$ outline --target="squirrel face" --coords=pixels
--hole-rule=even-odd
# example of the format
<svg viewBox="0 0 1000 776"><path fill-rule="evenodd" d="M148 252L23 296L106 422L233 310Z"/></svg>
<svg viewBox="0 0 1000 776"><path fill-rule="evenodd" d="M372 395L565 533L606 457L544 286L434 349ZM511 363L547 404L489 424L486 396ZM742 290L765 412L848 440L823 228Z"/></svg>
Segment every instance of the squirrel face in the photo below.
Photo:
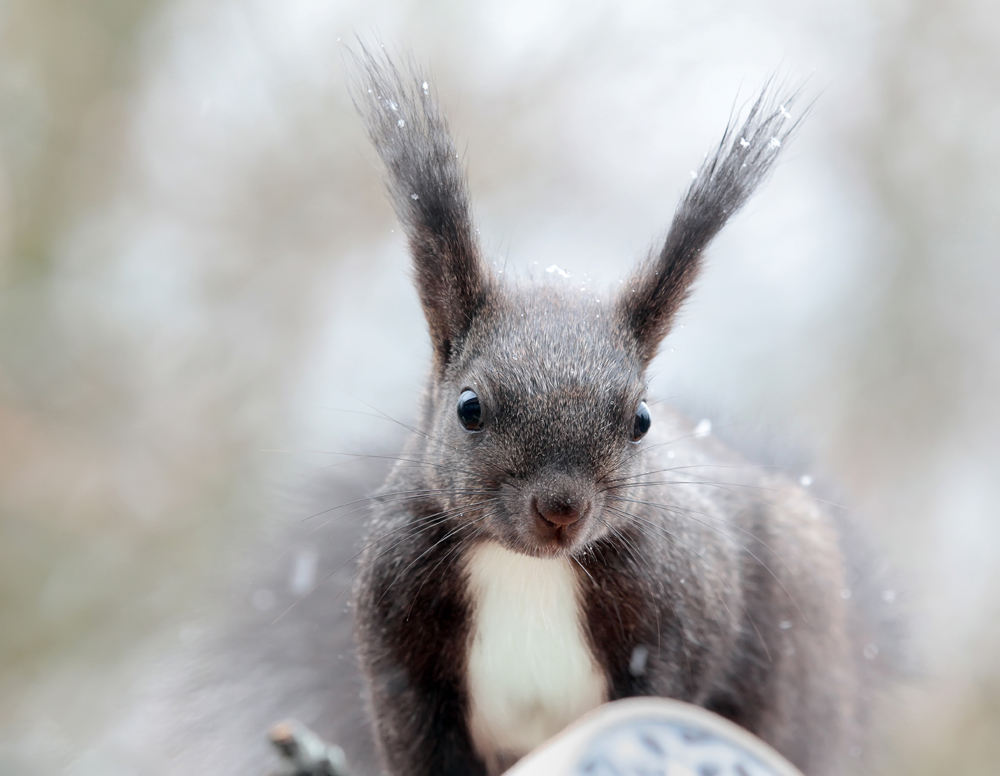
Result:
<svg viewBox="0 0 1000 776"><path fill-rule="evenodd" d="M498 492L497 501L471 509L463 518L481 520L480 530L510 549L537 556L571 554L613 529L603 505L604 495L615 480L632 474L642 434L649 427L644 395L643 368L616 305L567 287L545 285L525 288L494 287L433 392L434 414L429 453L445 462L444 468L455 489L451 509L480 502L480 492Z"/></svg>

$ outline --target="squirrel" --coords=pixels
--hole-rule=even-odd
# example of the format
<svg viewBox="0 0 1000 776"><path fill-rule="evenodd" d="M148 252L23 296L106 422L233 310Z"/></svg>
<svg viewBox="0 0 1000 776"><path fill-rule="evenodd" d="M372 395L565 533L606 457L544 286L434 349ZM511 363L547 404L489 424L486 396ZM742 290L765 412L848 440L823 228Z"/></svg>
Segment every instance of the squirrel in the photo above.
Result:
<svg viewBox="0 0 1000 776"><path fill-rule="evenodd" d="M646 373L699 272L706 246L766 178L799 122L790 115L797 93L784 94L769 81L742 121L732 120L684 193L664 240L612 294L598 295L555 282L516 281L492 271L477 240L463 166L429 85L420 74L362 46L356 55L352 96L385 169L389 192L412 254L415 283L431 337L433 358L413 434L376 498L352 595L356 640L382 768L395 776L494 776L588 711L607 701L634 696L662 696L696 704L730 719L773 746L808 776L843 773L866 745L874 691L889 667L888 634L865 590L870 584L849 552L850 531L804 488L784 476L753 466L672 408L647 401Z"/></svg>

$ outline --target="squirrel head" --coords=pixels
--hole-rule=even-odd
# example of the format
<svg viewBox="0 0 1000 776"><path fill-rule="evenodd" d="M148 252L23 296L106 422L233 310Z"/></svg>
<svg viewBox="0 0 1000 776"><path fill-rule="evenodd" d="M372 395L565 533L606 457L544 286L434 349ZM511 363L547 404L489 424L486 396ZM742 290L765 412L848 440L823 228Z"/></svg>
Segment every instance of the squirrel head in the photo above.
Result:
<svg viewBox="0 0 1000 776"><path fill-rule="evenodd" d="M543 556L575 553L617 527L604 505L604 495L638 471L644 457L642 440L652 423L645 397L645 374L699 270L703 250L767 174L795 125L787 109L796 95L778 100L767 85L741 124L731 122L714 154L709 155L679 204L665 241L640 264L615 294L602 297L559 283L520 284L495 274L483 258L472 219L464 169L427 81L416 71L403 73L383 54L362 48L355 58L354 99L387 172L387 186L408 239L418 291L432 340L434 361L419 431L425 490L434 492L438 512L520 552Z"/></svg>

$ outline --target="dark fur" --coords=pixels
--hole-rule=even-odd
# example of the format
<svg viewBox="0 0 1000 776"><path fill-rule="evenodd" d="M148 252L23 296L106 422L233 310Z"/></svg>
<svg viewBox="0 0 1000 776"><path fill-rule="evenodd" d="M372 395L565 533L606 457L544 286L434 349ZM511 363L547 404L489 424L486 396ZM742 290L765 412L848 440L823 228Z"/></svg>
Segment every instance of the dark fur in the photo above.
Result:
<svg viewBox="0 0 1000 776"><path fill-rule="evenodd" d="M630 292L621 299L621 306L635 335L647 364L656 354L660 342L667 333L673 318L686 296L699 269L702 252L731 216L742 208L769 172L782 146L798 126L798 121L789 121L787 109L796 101L796 93L787 94L782 103L767 84L753 104L742 126L730 123L713 155L704 162L676 211L664 245L638 268L629 285Z"/></svg>
<svg viewBox="0 0 1000 776"><path fill-rule="evenodd" d="M463 172L443 120L420 75L404 75L386 58L363 51L357 59L356 101L387 171L396 211L407 233L436 356L416 431L384 488L371 525L354 596L359 655L368 684L378 745L389 774L487 774L469 739L464 678L471 614L462 557L478 542L492 540L521 553L570 556L576 564L588 639L608 682L609 698L656 694L700 704L737 722L778 748L809 776L840 773L849 751L861 746L868 712L862 682L871 682L884 660L862 661L864 645L884 639L876 618L841 595L853 577L840 549L837 525L802 488L748 465L716 440L695 438L689 422L671 409L655 408L652 432L636 446L629 439L637 403L645 396L645 372L696 274L703 249L766 176L794 124L766 88L741 126L730 127L685 194L662 248L641 266L617 296L599 301L559 286L502 284L485 266L474 234ZM486 429L470 434L455 419L456 398L469 387L481 397ZM546 508L568 510L581 519L559 530L539 518ZM648 655L643 671L629 670L637 646Z"/></svg>
<svg viewBox="0 0 1000 776"><path fill-rule="evenodd" d="M414 263L417 287L428 321L438 367L442 368L459 347L461 338L471 318L487 296L493 282L481 260L473 229L464 173L445 122L422 79L405 78L394 66L373 67L374 58L363 49L364 58L357 60L360 75L356 80L355 104L364 112L369 136L379 151L388 173L388 186L396 212L407 234Z"/></svg>

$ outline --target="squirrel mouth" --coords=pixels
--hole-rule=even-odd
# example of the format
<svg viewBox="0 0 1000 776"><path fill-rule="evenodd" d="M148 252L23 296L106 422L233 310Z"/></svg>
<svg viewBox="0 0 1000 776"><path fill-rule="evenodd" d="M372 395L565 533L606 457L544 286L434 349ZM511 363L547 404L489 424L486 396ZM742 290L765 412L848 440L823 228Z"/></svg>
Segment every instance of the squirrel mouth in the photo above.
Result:
<svg viewBox="0 0 1000 776"><path fill-rule="evenodd" d="M530 556L551 558L576 554L599 532L598 524L603 522L599 516L603 504L583 488L558 490L554 489L536 488L524 498L523 492L512 494L516 497L507 507L492 526L491 533L510 549Z"/></svg>
<svg viewBox="0 0 1000 776"><path fill-rule="evenodd" d="M535 519L533 529L532 543L540 555L551 556L566 554L578 548L580 543L581 536L586 532L585 525L586 521L577 521L567 525L558 525Z"/></svg>

